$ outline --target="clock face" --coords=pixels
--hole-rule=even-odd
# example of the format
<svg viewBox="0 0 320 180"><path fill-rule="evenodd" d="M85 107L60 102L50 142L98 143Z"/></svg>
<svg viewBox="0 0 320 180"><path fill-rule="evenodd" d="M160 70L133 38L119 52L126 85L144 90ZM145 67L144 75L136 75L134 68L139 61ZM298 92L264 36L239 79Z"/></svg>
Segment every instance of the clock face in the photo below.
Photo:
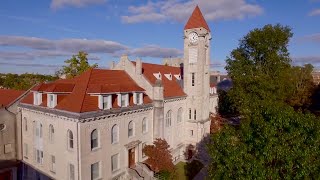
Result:
<svg viewBox="0 0 320 180"><path fill-rule="evenodd" d="M189 41L192 43L196 43L198 41L198 37L197 33L193 32L189 34Z"/></svg>

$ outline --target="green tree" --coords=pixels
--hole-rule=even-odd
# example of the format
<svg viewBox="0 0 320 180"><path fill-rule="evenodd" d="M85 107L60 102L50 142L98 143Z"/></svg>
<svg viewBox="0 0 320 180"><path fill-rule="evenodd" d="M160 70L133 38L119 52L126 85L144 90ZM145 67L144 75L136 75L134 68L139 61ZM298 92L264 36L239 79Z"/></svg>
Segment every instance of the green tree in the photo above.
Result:
<svg viewBox="0 0 320 180"><path fill-rule="evenodd" d="M319 157L320 139L320 121L314 116L306 112L296 111L293 107L300 106L301 102L309 98L302 97L300 91L306 91L300 88L308 87L308 78L309 67L292 67L287 47L292 34L290 28L279 25L267 25L260 29L255 29L247 34L240 42L240 46L231 52L231 56L227 61L227 71L233 82L233 86L228 93L228 98L236 107L240 114L241 120L241 124L237 126L226 125L220 132L212 135L212 144L208 145L209 153L212 161L209 168L209 176L213 179L315 179L320 177L320 161ZM298 77L297 72L307 75L304 77Z"/></svg>
<svg viewBox="0 0 320 180"><path fill-rule="evenodd" d="M90 68L95 68L99 66L97 64L93 64L92 66L89 65L87 56L89 55L87 53L83 51L79 51L77 55L73 55L71 59L66 60L65 63L68 65L64 65L61 70L60 70L55 73L59 76L65 75L67 79L68 78L72 78L84 72Z"/></svg>

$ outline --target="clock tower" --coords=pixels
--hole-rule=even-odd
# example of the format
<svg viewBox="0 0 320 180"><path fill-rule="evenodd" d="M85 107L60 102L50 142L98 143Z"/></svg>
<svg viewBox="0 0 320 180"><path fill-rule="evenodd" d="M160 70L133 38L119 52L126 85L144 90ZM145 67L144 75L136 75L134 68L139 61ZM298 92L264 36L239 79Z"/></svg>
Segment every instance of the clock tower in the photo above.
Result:
<svg viewBox="0 0 320 180"><path fill-rule="evenodd" d="M210 69L210 44L211 36L209 27L204 18L198 5L194 10L186 25L184 29L184 61L183 65L184 77L183 76L184 84L184 92L188 95L186 108L187 122L192 123L189 128L196 128L189 131L196 132L197 139L201 139L210 129L209 111L209 107Z"/></svg>

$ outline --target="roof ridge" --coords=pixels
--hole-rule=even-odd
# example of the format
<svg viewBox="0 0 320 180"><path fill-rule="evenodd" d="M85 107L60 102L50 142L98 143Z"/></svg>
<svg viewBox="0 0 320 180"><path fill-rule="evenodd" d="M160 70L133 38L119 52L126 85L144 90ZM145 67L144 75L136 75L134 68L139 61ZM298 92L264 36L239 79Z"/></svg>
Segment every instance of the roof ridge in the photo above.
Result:
<svg viewBox="0 0 320 180"><path fill-rule="evenodd" d="M87 91L89 83L90 82L93 69L94 68L91 68L87 71L91 71L89 72L89 76L86 83L86 87L84 91L81 103L80 112L82 112L84 101Z"/></svg>

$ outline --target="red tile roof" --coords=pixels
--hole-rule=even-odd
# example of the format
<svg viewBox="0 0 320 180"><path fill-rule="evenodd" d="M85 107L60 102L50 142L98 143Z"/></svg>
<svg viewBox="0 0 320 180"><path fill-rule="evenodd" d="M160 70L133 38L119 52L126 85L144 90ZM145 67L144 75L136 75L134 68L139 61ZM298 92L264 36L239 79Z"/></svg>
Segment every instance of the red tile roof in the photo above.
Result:
<svg viewBox="0 0 320 180"><path fill-rule="evenodd" d="M207 29L210 33L210 29L205 19L204 18L200 9L197 5L193 12L184 28L185 30L188 29L199 28L201 27Z"/></svg>
<svg viewBox="0 0 320 180"><path fill-rule="evenodd" d="M8 105L19 97L24 93L26 92L24 91L17 90L5 89L0 89L0 107L6 106Z"/></svg>
<svg viewBox="0 0 320 180"><path fill-rule="evenodd" d="M98 96L91 96L90 93L112 93L123 92L142 91L146 91L138 86L125 71L119 70L90 69L82 74L72 79L60 80L51 83L45 84L41 84L33 89L34 91L53 92L65 92L67 93L57 95L57 106L54 108L67 111L80 113L85 112L95 111L99 110L98 103ZM33 104L33 96L31 92L21 103ZM113 96L113 108L117 108L117 100L116 96ZM46 106L46 94L43 94L43 101L41 106ZM151 103L150 98L146 97L145 98L144 104Z"/></svg>
<svg viewBox="0 0 320 180"><path fill-rule="evenodd" d="M186 96L184 92L182 87L180 86L178 80L173 76L180 74L181 77L182 75L182 69L179 67L175 67L164 65L153 64L147 63L142 63L142 72L145 77L149 80L152 85L154 85L157 79L154 75L154 73L159 73L160 71L162 78L162 82L164 89L164 97L167 98L173 97ZM163 75L172 73L172 80L170 80ZM137 63L132 61L134 65Z"/></svg>

